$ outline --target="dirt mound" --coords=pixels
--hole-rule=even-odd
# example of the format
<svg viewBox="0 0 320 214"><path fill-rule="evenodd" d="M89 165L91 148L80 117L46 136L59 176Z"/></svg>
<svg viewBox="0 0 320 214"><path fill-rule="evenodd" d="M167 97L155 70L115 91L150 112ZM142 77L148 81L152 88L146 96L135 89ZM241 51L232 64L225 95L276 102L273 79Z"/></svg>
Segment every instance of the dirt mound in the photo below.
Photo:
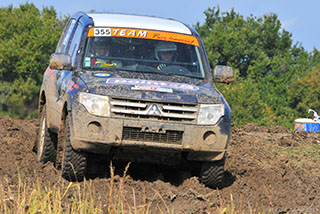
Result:
<svg viewBox="0 0 320 214"><path fill-rule="evenodd" d="M233 127L226 165L224 188L218 191L206 187L188 172L167 171L164 175L160 167L155 165L139 165L131 164L128 172L130 177L125 181L125 188L128 202L132 202L133 192L136 196L137 203L143 204L142 200L151 201L166 212L168 208L177 213L198 213L211 207L221 206L221 203L228 204L232 203L238 208L258 207L267 209L271 208L281 210L306 209L315 208L320 212L320 141L319 134L304 133L285 130L281 127L258 127L252 123L240 128ZM35 182L37 179L44 183L54 184L58 182L67 182L59 177L59 171L51 164L42 164L37 161L33 148L36 136L36 131L39 125L39 120L24 121L11 119L7 117L0 117L0 181L5 182L6 178L12 186L17 185L19 176L26 182ZM100 199L104 198L109 188L110 178L105 174L92 180L93 188ZM125 165L118 163L116 167L116 175L113 181L118 184Z"/></svg>

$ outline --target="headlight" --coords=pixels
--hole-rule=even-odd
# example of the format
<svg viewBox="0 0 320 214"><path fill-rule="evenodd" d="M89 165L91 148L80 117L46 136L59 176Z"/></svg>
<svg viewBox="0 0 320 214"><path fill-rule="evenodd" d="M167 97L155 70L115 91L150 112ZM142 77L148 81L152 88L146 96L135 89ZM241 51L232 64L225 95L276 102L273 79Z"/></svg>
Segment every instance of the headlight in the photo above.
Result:
<svg viewBox="0 0 320 214"><path fill-rule="evenodd" d="M85 106L85 107L89 113L95 115L99 116L103 116L107 117L110 116L110 111L109 98L106 96L97 95L88 93L81 92L80 95L80 103Z"/></svg>
<svg viewBox="0 0 320 214"><path fill-rule="evenodd" d="M225 108L223 104L201 104L198 118L197 124L204 125L213 125L217 123L220 118L224 115Z"/></svg>

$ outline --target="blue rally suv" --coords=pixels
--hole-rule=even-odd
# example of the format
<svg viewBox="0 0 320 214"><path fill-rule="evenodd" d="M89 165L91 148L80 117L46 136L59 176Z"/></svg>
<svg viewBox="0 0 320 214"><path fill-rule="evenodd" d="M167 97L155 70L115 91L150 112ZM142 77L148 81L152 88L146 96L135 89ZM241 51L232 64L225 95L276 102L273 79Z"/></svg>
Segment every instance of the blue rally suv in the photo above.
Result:
<svg viewBox="0 0 320 214"><path fill-rule="evenodd" d="M44 75L40 93L39 106L40 127L38 140L36 145L38 161L45 162L50 161L61 164L61 173L64 178L73 181L81 181L91 166L88 161L89 157L102 155L109 160L114 160L155 163L189 169L198 171L199 180L209 187L219 187L223 180L225 157L230 134L231 114L229 105L215 86L213 82L233 82L233 70L226 66L215 66L212 76L202 41L196 31L183 23L170 19L143 16L105 13L86 13L78 12L70 18L63 32L55 52L51 56L49 65Z"/></svg>

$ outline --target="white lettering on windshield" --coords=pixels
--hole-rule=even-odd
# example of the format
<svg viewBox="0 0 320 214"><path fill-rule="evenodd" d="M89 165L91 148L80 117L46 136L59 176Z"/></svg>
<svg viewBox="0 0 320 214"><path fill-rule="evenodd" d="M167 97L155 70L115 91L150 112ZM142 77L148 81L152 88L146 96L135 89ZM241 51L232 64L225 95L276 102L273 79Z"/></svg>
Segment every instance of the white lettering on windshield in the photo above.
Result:
<svg viewBox="0 0 320 214"><path fill-rule="evenodd" d="M120 36L125 36L126 34L126 30L124 29L120 31Z"/></svg>
<svg viewBox="0 0 320 214"><path fill-rule="evenodd" d="M136 32L137 31L133 30L129 33L128 32L128 36L133 36L133 38L136 34Z"/></svg>
<svg viewBox="0 0 320 214"><path fill-rule="evenodd" d="M147 31L139 31L137 36L140 37L147 37Z"/></svg>
<svg viewBox="0 0 320 214"><path fill-rule="evenodd" d="M122 36L135 37L139 37L146 38L148 34L148 31L139 30L139 31L134 30L130 30L130 31L127 29L112 29L113 31L113 36Z"/></svg>
<svg viewBox="0 0 320 214"><path fill-rule="evenodd" d="M118 32L119 31L121 30L119 29L113 29L114 33L115 36Z"/></svg>

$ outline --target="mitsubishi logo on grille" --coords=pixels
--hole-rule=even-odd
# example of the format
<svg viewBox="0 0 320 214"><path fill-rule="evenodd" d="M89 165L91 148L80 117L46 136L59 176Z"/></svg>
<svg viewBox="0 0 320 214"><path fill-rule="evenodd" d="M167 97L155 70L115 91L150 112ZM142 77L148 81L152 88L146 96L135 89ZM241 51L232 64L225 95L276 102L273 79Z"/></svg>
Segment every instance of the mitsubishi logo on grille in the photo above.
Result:
<svg viewBox="0 0 320 214"><path fill-rule="evenodd" d="M162 110L160 108L158 104L152 104L148 107L147 112L147 114L150 115L160 115L162 114Z"/></svg>

